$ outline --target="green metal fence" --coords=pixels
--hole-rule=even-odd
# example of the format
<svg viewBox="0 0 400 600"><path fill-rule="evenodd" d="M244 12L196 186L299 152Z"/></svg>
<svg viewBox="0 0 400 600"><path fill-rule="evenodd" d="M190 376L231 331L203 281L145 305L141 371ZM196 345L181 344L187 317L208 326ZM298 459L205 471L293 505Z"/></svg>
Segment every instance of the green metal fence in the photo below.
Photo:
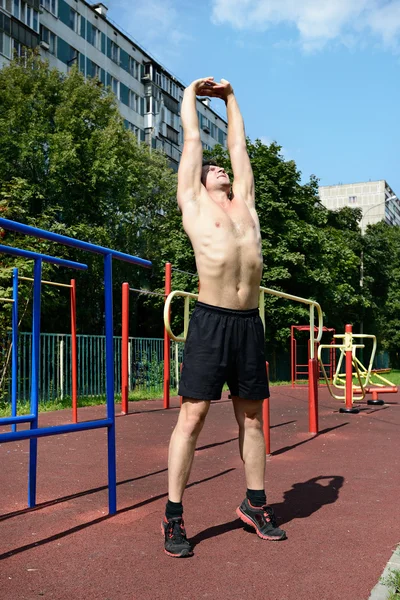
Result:
<svg viewBox="0 0 400 600"><path fill-rule="evenodd" d="M40 355L40 377L39 381L40 399L45 402L72 396L71 336L62 334L41 334ZM156 392L163 388L163 338L129 338L128 354L129 390ZM105 337L96 335L77 335L77 354L78 370L77 377L78 397L105 397L106 384L105 379ZM31 372L31 333L20 333L18 344L18 400L27 402L30 398ZM178 383L179 369L183 355L183 344L171 343L171 370L170 377L171 391L175 391ZM117 395L121 392L121 337L114 337L114 390ZM0 371L7 361L7 344L3 342L0 354ZM7 386L8 392L3 400L10 400L10 382L11 362L7 366Z"/></svg>

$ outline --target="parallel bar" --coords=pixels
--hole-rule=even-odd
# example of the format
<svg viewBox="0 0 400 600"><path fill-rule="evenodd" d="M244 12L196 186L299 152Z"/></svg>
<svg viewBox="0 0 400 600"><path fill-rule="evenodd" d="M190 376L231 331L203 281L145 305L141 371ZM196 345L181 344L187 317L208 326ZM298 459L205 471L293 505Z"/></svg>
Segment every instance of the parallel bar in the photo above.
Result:
<svg viewBox="0 0 400 600"><path fill-rule="evenodd" d="M94 253L105 255L105 256L110 255L115 258L128 262L132 264L137 264L144 267L151 267L152 265L151 261L146 260L100 246L79 240L74 239L69 237L26 225L13 221L2 218L0 218L0 227L10 230L40 238L50 240L61 244L78 248Z"/></svg>
<svg viewBox="0 0 400 600"><path fill-rule="evenodd" d="M28 429L16 432L9 432L0 434L0 442L8 442L17 441L34 438L37 443L37 438L46 437L56 435L102 428L106 427L109 428L112 426L112 419L103 419L103 420L84 422L73 424L62 425L44 428Z"/></svg>
<svg viewBox="0 0 400 600"><path fill-rule="evenodd" d="M88 268L86 264L76 262L58 258L43 254L20 249L9 246L4 245L0 245L0 252L8 254L14 256L18 256L26 258L35 260L39 258L43 261L49 263L80 270L85 270ZM7 220L0 218L0 221L7 221ZM2 224L1 226L5 228Z"/></svg>
<svg viewBox="0 0 400 600"><path fill-rule="evenodd" d="M0 297L0 302L13 303L14 303L14 300L12 299Z"/></svg>
<svg viewBox="0 0 400 600"><path fill-rule="evenodd" d="M36 430L38 426L39 385L40 338L41 289L42 259L36 258L34 264L33 308L32 329L32 363L31 386L31 404L30 406L31 412L35 417L31 423L32 429ZM28 506L31 508L35 506L36 502L37 457L37 439L28 435L30 439L29 469L28 488ZM15 431L14 435L18 434Z"/></svg>
<svg viewBox="0 0 400 600"><path fill-rule="evenodd" d="M108 452L108 478L109 514L115 514L117 509L116 498L116 444L115 421L114 388L114 372L113 349L113 301L112 278L112 261L113 255L109 252L104 258L104 283L105 317L106 351L106 388L107 410L107 417L110 422L107 432Z"/></svg>
<svg viewBox="0 0 400 600"><path fill-rule="evenodd" d="M52 285L58 287L63 287L70 288L71 286L72 285L60 283L43 280L40 282L43 284ZM35 280L32 278L20 276L19 278L20 280L29 281L33 282Z"/></svg>
<svg viewBox="0 0 400 600"><path fill-rule="evenodd" d="M23 416L19 416L3 417L1 419L1 425L11 425L21 423L30 422L34 420L35 419L35 415L21 415ZM4 434L0 434L0 443L1 441L1 435L3 435Z"/></svg>

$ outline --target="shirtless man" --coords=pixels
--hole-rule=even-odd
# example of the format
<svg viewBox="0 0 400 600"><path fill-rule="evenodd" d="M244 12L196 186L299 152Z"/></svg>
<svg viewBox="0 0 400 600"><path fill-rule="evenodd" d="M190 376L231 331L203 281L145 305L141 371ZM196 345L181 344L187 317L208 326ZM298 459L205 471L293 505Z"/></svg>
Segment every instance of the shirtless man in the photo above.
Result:
<svg viewBox="0 0 400 600"><path fill-rule="evenodd" d="M254 177L247 152L244 124L231 84L223 78L219 84L210 76L193 82L184 92L181 113L184 136L184 146L179 168L177 199L183 218L183 226L193 246L201 286L198 301L191 318L185 347L183 367L179 391L183 399L178 421L171 438L169 450L169 494L162 526L165 537L165 552L172 557L192 556L193 552L186 535L183 519L182 497L190 474L197 440L212 400L219 399L225 382L229 385L236 419L238 423L240 454L244 464L247 487L246 497L236 512L241 520L253 527L260 538L268 540L283 540L286 533L277 527L272 509L267 504L264 488L265 472L265 446L262 424L262 402L269 394L264 351L264 332L258 309L259 289L263 265L262 261L260 228L255 206ZM208 163L202 166L202 149L196 105L196 96L218 97L224 100L227 108L228 130L227 143L234 175L232 190L229 178L222 167Z"/></svg>

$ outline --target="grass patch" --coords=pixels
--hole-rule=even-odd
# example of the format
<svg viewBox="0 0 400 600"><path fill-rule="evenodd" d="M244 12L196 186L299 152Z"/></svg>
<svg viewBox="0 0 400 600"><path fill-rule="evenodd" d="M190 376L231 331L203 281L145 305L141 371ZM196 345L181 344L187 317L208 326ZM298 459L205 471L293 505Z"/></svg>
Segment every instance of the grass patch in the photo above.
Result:
<svg viewBox="0 0 400 600"><path fill-rule="evenodd" d="M396 569L390 569L389 575L384 578L382 578L381 583L386 586L389 590L389 595L387 600L400 600L400 570Z"/></svg>

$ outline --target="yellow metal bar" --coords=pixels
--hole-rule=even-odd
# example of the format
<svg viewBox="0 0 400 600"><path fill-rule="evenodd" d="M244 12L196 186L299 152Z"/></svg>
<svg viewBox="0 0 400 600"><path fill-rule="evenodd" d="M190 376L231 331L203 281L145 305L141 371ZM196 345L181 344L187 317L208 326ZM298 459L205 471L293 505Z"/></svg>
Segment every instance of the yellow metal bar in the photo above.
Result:
<svg viewBox="0 0 400 600"><path fill-rule="evenodd" d="M335 399L346 401L345 395L340 396L334 393L325 369L321 356L322 350L325 348L337 348L341 350L341 356L343 355L347 348L346 344L338 344L334 345L330 344L320 345L318 348L318 359L320 363L321 367L327 386L329 392L331 396ZM361 375L359 372L357 362L353 360L353 364L356 370L356 374L360 384L361 396L353 397L353 400L356 401L362 400L365 396L365 387L361 379ZM336 373L333 381L333 385L339 389L345 388L345 386L340 386L336 385L335 381L337 380L337 375Z"/></svg>
<svg viewBox="0 0 400 600"><path fill-rule="evenodd" d="M73 287L69 284L65 284L56 282L47 281L45 280L41 280L42 285L43 284L52 285L58 287L62 287L69 288ZM19 280L29 281L33 282L35 280L32 278L27 277L21 276L20 275Z"/></svg>
<svg viewBox="0 0 400 600"><path fill-rule="evenodd" d="M189 325L189 317L190 301L190 297L186 296L184 300L184 337L186 341Z"/></svg>
<svg viewBox="0 0 400 600"><path fill-rule="evenodd" d="M14 303L14 300L12 299L0 297L0 301L4 302L13 303Z"/></svg>
<svg viewBox="0 0 400 600"><path fill-rule="evenodd" d="M197 299L199 295L182 291L176 290L168 296L164 306L164 323L167 331L170 338L177 342L185 342L189 321L189 298ZM310 305L310 340L312 340L310 351L312 359L314 356L314 341L320 342L323 331L323 316L321 307L318 303L310 299L306 299L268 288L260 287L259 302L259 308L260 316L265 330L265 293L287 299ZM172 331L169 317L170 311L170 307L172 299L177 296L185 297L184 330L184 337L175 336ZM314 334L314 309L317 308L318 318L318 334L316 340Z"/></svg>
<svg viewBox="0 0 400 600"><path fill-rule="evenodd" d="M282 298L292 300L296 302L307 304L317 309L318 319L318 333L317 337L314 341L318 342L321 340L323 331L323 315L321 307L315 300L307 299L289 294L279 291L268 288L260 287L260 293L265 293L276 296ZM314 328L310 326L312 330Z"/></svg>
<svg viewBox="0 0 400 600"><path fill-rule="evenodd" d="M170 338L177 342L185 342L186 336L182 337L174 336L176 335L172 332L169 315L170 313L170 306L173 299L178 296L185 298L185 313L188 312L188 308L186 308L186 296L188 299L188 303L190 298L197 299L199 294L194 294L177 290L170 293L167 298L164 307L164 321L165 327ZM185 323L184 325L184 332L185 330ZM188 315L187 317L187 323L188 321Z"/></svg>

